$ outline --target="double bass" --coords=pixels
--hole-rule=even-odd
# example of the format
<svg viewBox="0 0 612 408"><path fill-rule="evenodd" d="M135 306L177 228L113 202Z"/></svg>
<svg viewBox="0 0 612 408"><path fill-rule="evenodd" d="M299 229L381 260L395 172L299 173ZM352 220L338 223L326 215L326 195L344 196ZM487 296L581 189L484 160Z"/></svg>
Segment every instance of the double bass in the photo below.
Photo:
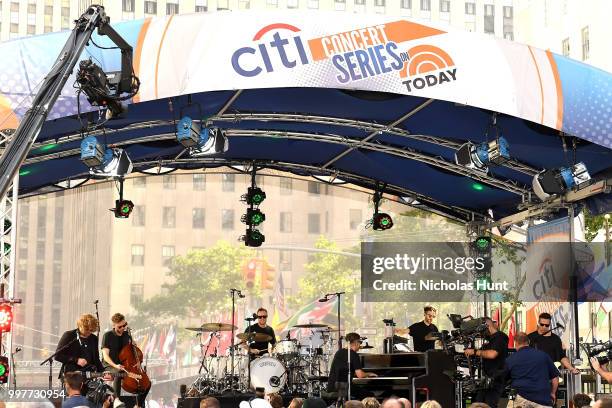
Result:
<svg viewBox="0 0 612 408"><path fill-rule="evenodd" d="M151 388L151 382L146 372L142 367L143 352L134 344L129 327L128 329L128 334L130 339L129 344L126 344L120 352L119 357L120 363L128 374L128 376L122 380L122 387L126 392L134 394L142 394Z"/></svg>

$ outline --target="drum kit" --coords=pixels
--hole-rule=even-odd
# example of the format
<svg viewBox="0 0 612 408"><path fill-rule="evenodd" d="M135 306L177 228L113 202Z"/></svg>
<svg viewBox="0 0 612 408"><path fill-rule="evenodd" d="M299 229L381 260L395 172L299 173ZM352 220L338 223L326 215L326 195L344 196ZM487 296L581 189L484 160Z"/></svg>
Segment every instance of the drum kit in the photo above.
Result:
<svg viewBox="0 0 612 408"><path fill-rule="evenodd" d="M271 336L264 333L240 333L236 336L239 341L234 347L233 354L230 346L224 356L218 351L222 331L234 331L237 327L224 323L206 323L199 327L190 327L185 329L199 333L201 339L208 337L208 341L201 343L202 357L198 376L187 391L189 396L220 395L231 391L244 392L258 388L264 388L266 393L274 392L309 395L319 395L326 385L329 368L335 349L334 335L338 330L324 324L312 323L295 325L292 329L299 329L298 338L287 337L276 342L271 355L266 354L249 360L246 347L255 342L268 342L272 340ZM215 337L217 346L212 345ZM232 371L232 359L234 367Z"/></svg>

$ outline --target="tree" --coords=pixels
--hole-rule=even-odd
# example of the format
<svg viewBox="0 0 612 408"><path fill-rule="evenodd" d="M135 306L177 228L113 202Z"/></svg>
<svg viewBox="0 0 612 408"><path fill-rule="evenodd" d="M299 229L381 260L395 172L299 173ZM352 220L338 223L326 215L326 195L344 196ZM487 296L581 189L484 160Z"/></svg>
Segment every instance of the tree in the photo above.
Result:
<svg viewBox="0 0 612 408"><path fill-rule="evenodd" d="M247 261L254 256L254 252L244 246L232 245L225 241L218 241L215 246L206 249L189 251L186 256L176 256L173 260L168 273L169 282L162 285L164 291L160 294L156 295L136 306L137 315L135 321L144 328L154 322L159 322L160 318L170 320L197 318L201 321L206 313L211 314L225 312L231 308L231 299L229 295L229 289L242 280L243 267ZM252 290L252 295L259 296L259 288L257 284Z"/></svg>
<svg viewBox="0 0 612 408"><path fill-rule="evenodd" d="M592 215L586 206L583 211L585 226L585 238L587 242L592 242L596 237L599 233L601 229L603 229L605 224L605 220L604 215Z"/></svg>

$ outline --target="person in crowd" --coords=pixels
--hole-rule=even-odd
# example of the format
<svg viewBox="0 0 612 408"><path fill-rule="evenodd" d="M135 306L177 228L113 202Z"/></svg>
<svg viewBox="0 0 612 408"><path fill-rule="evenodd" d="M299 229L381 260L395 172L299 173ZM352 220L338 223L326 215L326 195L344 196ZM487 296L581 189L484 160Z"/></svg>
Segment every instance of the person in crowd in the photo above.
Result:
<svg viewBox="0 0 612 408"><path fill-rule="evenodd" d="M362 401L356 400L349 400L344 403L344 408L364 408L364 403L363 405Z"/></svg>
<svg viewBox="0 0 612 408"><path fill-rule="evenodd" d="M268 402L269 401L272 408L283 408L283 399L279 393L271 393L267 395Z"/></svg>
<svg viewBox="0 0 612 408"><path fill-rule="evenodd" d="M503 371L508 351L508 336L504 333L498 330L496 322L486 316L485 320L487 327L486 343L478 350L468 348L464 350L465 355L469 357L483 358L483 368L484 374L492 380L492 384L489 388L478 391L473 401L478 402L484 402L494 408L496 408L504 388L505 380L504 382Z"/></svg>
<svg viewBox="0 0 612 408"><path fill-rule="evenodd" d="M612 399L606 398L599 398L593 405L592 404L593 408L612 408Z"/></svg>
<svg viewBox="0 0 612 408"><path fill-rule="evenodd" d="M83 375L80 371L75 371L73 372L68 372L64 373L64 384L67 396L62 404L62 408L75 408L79 407L88 408L96 408L96 406L83 395L82 396L81 390L83 387L84 380ZM104 401L102 407L107 408L111 407L114 398L110 397Z"/></svg>
<svg viewBox="0 0 612 408"><path fill-rule="evenodd" d="M596 357L591 357L590 359L591 365L596 372L606 381L610 384L612 384L612 372L610 372L603 368L600 364Z"/></svg>
<svg viewBox="0 0 612 408"><path fill-rule="evenodd" d="M350 360L351 378L355 377L360 378L371 377L375 377L376 373L368 373L363 370L359 357L357 353L361 346L361 338L358 333L350 332L345 337L349 350L343 348L337 351L333 358L329 374L328 383L328 392L337 392L339 388L337 383L347 383L349 366L348 361L348 354L350 353Z"/></svg>
<svg viewBox="0 0 612 408"><path fill-rule="evenodd" d="M427 400L429 401L425 401L421 406L421 408L442 408L440 404L437 401L433 400Z"/></svg>
<svg viewBox="0 0 612 408"><path fill-rule="evenodd" d="M94 334L99 328L98 320L92 314L83 314L76 322L77 328L66 331L61 337L56 349L57 354L54 359L63 364L60 370L60 378L64 373L77 371L84 372L102 372L104 368L100 360L98 345L98 337Z"/></svg>
<svg viewBox="0 0 612 408"><path fill-rule="evenodd" d="M367 397L362 400L362 401L364 408L380 408L380 404L381 405L375 397Z"/></svg>
<svg viewBox="0 0 612 408"><path fill-rule="evenodd" d="M408 333L413 339L414 350L420 352L426 352L427 350L431 350L435 348L435 340L426 340L425 338L428 334L438 332L438 329L433 322L436 317L437 310L431 306L424 306L424 319L420 322L411 325L408 329Z"/></svg>
<svg viewBox="0 0 612 408"><path fill-rule="evenodd" d="M288 407L289 408L302 408L304 401L304 399L302 398L296 397L292 399Z"/></svg>
<svg viewBox="0 0 612 408"><path fill-rule="evenodd" d="M491 408L488 404L480 402L475 402L470 405L470 408Z"/></svg>
<svg viewBox="0 0 612 408"><path fill-rule="evenodd" d="M526 408L552 407L556 398L556 392L558 387L560 374L549 355L542 351L533 348L529 346L529 338L527 334L523 332L518 332L515 338L515 344L516 352L507 358L505 369L507 378L510 379L512 388L518 393L514 402L515 406L520 406Z"/></svg>
<svg viewBox="0 0 612 408"><path fill-rule="evenodd" d="M551 315L548 313L541 313L538 317L538 325L536 331L529 334L529 338L531 347L544 352L549 355L554 362L558 362L566 369L575 375L581 372L572 365L563 348L562 342L559 336L552 332L551 321Z"/></svg>
<svg viewBox="0 0 612 408"><path fill-rule="evenodd" d="M406 398L402 397L398 398L398 399L403 406L403 408L411 408L411 402Z"/></svg>
<svg viewBox="0 0 612 408"><path fill-rule="evenodd" d="M200 402L200 408L220 408L220 402L217 398L213 397L205 397L207 398L203 398Z"/></svg>
<svg viewBox="0 0 612 408"><path fill-rule="evenodd" d="M389 398L385 400L384 399L382 406L382 408L404 408L403 404L402 403L399 399L395 398Z"/></svg>
<svg viewBox="0 0 612 408"><path fill-rule="evenodd" d="M271 352L271 347L276 344L276 336L273 328L267 325L268 312L265 308L261 307L256 311L257 322L249 326L245 331L245 333L260 333L270 335L271 340L260 342L255 342L249 345L248 349L251 357L258 357Z"/></svg>
<svg viewBox="0 0 612 408"><path fill-rule="evenodd" d="M588 395L582 393L578 393L573 396L571 403L572 402L573 407L569 407L572 408L581 408L590 407L592 400Z"/></svg>
<svg viewBox="0 0 612 408"><path fill-rule="evenodd" d="M303 403L303 408L327 408L327 405L323 399L315 397L310 397L306 399L305 399Z"/></svg>

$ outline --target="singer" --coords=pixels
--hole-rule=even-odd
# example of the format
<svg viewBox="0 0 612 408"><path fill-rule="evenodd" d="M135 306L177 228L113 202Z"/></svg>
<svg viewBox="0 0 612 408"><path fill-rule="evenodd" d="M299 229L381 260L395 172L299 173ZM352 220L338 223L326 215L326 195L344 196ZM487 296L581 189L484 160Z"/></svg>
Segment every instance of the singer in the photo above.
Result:
<svg viewBox="0 0 612 408"><path fill-rule="evenodd" d="M273 346L276 344L276 339L274 329L267 325L268 311L264 308L260 306L255 316L257 318L257 322L247 327L244 333L262 333L271 336L271 339L266 341L256 341L249 345L248 350L252 358L257 357L270 352L270 345Z"/></svg>
<svg viewBox="0 0 612 408"><path fill-rule="evenodd" d="M103 366L100 360L98 348L98 337L94 334L99 328L99 322L92 314L83 314L77 321L77 330L73 329L65 332L62 336L57 346L57 354L55 359L62 363L59 379L67 372L77 371L81 372L92 371L103 371Z"/></svg>
<svg viewBox="0 0 612 408"><path fill-rule="evenodd" d="M528 335L531 347L544 352L549 355L554 362L560 362L562 366L573 374L577 374L581 372L571 364L562 345L560 337L552 332L554 330L551 326L551 315L548 313L541 313L538 318L538 325L537 330ZM558 327L564 327L559 325L558 325Z"/></svg>

